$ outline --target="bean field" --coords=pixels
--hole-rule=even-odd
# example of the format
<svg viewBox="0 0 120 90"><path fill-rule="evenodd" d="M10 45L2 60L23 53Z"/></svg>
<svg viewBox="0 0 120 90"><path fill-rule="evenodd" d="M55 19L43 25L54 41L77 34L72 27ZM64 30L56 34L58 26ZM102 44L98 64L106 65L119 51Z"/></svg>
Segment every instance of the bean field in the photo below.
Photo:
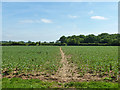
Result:
<svg viewBox="0 0 120 90"><path fill-rule="evenodd" d="M63 47L63 51L64 51L66 55L71 55L71 59L68 60L76 64L77 64L79 71L79 72L82 76L86 73L91 73L95 75L97 75L97 74L101 77L106 76L110 78L110 79L114 79L117 80L118 78L118 47L106 46L90 46L78 47L75 46L71 47Z"/></svg>
<svg viewBox="0 0 120 90"><path fill-rule="evenodd" d="M20 78L21 81L27 79L30 81L34 82L34 79L37 79L43 81L53 81L59 83L70 83L68 84L64 84L65 85L71 86L70 82L75 82L94 81L101 81L114 82L118 82L118 78L119 73L118 66L118 47L116 46L3 46L2 49L2 71L3 81L3 85L6 85L5 82L7 83L8 82L6 78L10 78L11 80L15 80L12 78ZM58 84L58 86L62 84ZM8 86L3 86L6 87Z"/></svg>
<svg viewBox="0 0 120 90"><path fill-rule="evenodd" d="M31 47L26 47L22 46L16 47L12 46L14 47L4 47L2 48L3 50L2 65L3 73L4 71L3 75L5 74L9 74L13 73L16 74L25 73L29 73L34 74L38 72L43 72L52 73L56 71L57 71L58 68L60 64L59 63L61 58L60 54L59 49L58 47L48 47L50 46L42 47L43 46L39 47L36 47L32 46L34 47L29 46ZM15 72L16 71L18 72Z"/></svg>

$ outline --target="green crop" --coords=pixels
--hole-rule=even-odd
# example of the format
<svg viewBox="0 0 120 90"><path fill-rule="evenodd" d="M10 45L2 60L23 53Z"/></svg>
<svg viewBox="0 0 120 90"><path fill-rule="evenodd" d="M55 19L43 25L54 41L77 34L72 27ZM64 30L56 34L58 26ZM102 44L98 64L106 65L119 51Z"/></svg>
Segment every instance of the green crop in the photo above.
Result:
<svg viewBox="0 0 120 90"><path fill-rule="evenodd" d="M16 75L22 73L26 73L24 74L30 73L34 74L35 73L40 74L37 72L42 72L51 74L55 73L58 69L60 67L62 67L62 64L60 64L61 56L60 51L58 46L3 46L2 49L3 49L2 58L2 71L6 73L3 73L3 75L6 75L15 72L13 71L17 71L17 73L13 73ZM71 56L71 58L68 58L69 63L72 62L77 65L79 73L82 77L86 73L91 73L94 75L98 75L98 73L100 77L102 77L106 76L112 80L114 80L118 81L119 70L118 69L118 47L116 46L62 46L62 49L66 56Z"/></svg>
<svg viewBox="0 0 120 90"><path fill-rule="evenodd" d="M114 79L118 80L118 47L116 46L72 46L68 47L70 46L65 47L67 46L63 47L62 48L66 55L71 55L71 59L67 59L70 61L75 63L73 64L77 64L78 68L80 72L80 74L88 73L92 73L95 74L100 73L98 74L102 77L106 75L111 77Z"/></svg>
<svg viewBox="0 0 120 90"><path fill-rule="evenodd" d="M30 73L43 72L52 73L56 71L57 71L58 68L60 64L59 63L61 59L60 50L59 52L59 47L43 46L26 46L28 47L24 46L5 46L1 48L3 49L2 59L2 68L3 70L1 71L7 71L7 73L10 73L15 70L19 73L18 74L23 72L24 73Z"/></svg>

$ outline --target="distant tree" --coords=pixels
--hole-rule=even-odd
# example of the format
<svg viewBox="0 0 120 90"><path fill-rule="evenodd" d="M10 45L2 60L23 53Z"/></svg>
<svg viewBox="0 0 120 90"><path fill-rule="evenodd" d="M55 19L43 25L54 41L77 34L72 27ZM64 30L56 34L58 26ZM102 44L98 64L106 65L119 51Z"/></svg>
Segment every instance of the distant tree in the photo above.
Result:
<svg viewBox="0 0 120 90"><path fill-rule="evenodd" d="M97 36L100 37L102 39L109 36L109 34L107 33L102 33Z"/></svg>
<svg viewBox="0 0 120 90"><path fill-rule="evenodd" d="M112 39L111 43L109 44L113 45L117 45L118 47L119 43L119 40L117 39Z"/></svg>
<svg viewBox="0 0 120 90"><path fill-rule="evenodd" d="M98 39L97 38L94 34L89 34L91 35L86 36L85 41L84 39L85 43L96 43L94 42Z"/></svg>
<svg viewBox="0 0 120 90"><path fill-rule="evenodd" d="M79 35L80 38L85 38L85 36L83 35Z"/></svg>
<svg viewBox="0 0 120 90"><path fill-rule="evenodd" d="M110 38L104 37L106 38L101 39L100 42L101 43L107 43L111 42Z"/></svg>
<svg viewBox="0 0 120 90"><path fill-rule="evenodd" d="M45 40L43 43L47 43Z"/></svg>
<svg viewBox="0 0 120 90"><path fill-rule="evenodd" d="M30 40L26 43L32 43Z"/></svg>
<svg viewBox="0 0 120 90"><path fill-rule="evenodd" d="M53 42L49 42L53 44L55 43Z"/></svg>
<svg viewBox="0 0 120 90"><path fill-rule="evenodd" d="M25 45L25 42L23 41L19 41L18 44L21 45Z"/></svg>
<svg viewBox="0 0 120 90"><path fill-rule="evenodd" d="M41 43L39 40L39 45L40 47Z"/></svg>
<svg viewBox="0 0 120 90"><path fill-rule="evenodd" d="M67 37L64 36L60 37L59 41L62 43L65 43L66 42L66 38Z"/></svg>
<svg viewBox="0 0 120 90"><path fill-rule="evenodd" d="M60 41L58 40L54 43L60 43Z"/></svg>

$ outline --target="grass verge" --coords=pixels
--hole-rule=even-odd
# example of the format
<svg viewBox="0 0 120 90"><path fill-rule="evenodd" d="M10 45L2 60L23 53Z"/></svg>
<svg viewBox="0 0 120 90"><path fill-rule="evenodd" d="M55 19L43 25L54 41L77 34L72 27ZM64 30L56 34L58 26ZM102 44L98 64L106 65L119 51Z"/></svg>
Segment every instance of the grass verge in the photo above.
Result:
<svg viewBox="0 0 120 90"><path fill-rule="evenodd" d="M102 81L98 81L84 82L75 82L63 83L49 82L42 81L38 79L28 79L14 78L3 78L2 81L2 88L118 88L118 83L108 82Z"/></svg>
<svg viewBox="0 0 120 90"><path fill-rule="evenodd" d="M8 78L3 78L2 81L2 88L50 88L52 84L52 83L40 81L39 79L28 79L24 80L26 79L16 78L10 78L12 79Z"/></svg>
<svg viewBox="0 0 120 90"><path fill-rule="evenodd" d="M101 81L92 81L90 82L72 82L64 84L64 87L67 88L118 88L118 83L109 82Z"/></svg>

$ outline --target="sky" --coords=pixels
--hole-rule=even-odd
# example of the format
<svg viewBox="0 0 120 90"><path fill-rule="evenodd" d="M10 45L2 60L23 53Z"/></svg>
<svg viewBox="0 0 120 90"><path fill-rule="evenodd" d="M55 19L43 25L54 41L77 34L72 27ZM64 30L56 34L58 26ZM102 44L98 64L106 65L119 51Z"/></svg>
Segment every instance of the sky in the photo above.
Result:
<svg viewBox="0 0 120 90"><path fill-rule="evenodd" d="M5 40L10 41L8 40L17 41L29 41L27 40L36 41L54 41L58 40L62 35L67 36L85 34L83 35L93 34L97 35L103 33L109 33L111 34L118 33L118 3L116 2L3 2L2 5L2 40Z"/></svg>

